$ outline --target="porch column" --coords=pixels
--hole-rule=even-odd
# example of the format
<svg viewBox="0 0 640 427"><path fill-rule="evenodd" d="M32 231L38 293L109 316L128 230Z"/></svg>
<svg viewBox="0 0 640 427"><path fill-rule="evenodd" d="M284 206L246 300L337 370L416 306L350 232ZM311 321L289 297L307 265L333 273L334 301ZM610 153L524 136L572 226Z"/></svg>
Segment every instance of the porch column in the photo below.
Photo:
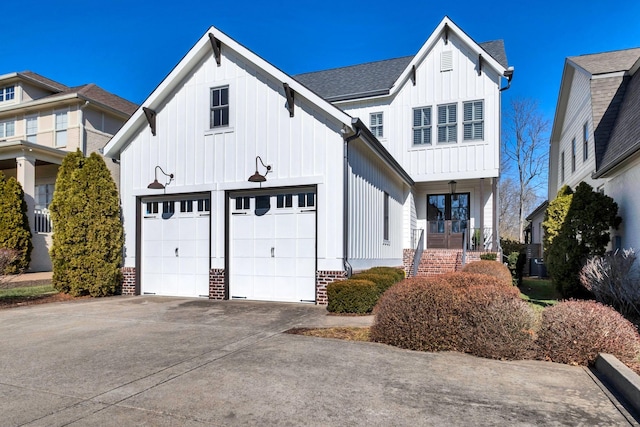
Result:
<svg viewBox="0 0 640 427"><path fill-rule="evenodd" d="M21 156L16 158L17 166L17 171L16 176L24 191L24 196L27 207L27 214L32 234L35 233L35 158L30 156Z"/></svg>
<svg viewBox="0 0 640 427"><path fill-rule="evenodd" d="M498 210L498 202L499 196L498 191L498 178L492 178L492 191L493 201L492 228L493 226L492 235L492 250L497 251L499 247L498 242L499 244L498 229L499 225Z"/></svg>
<svg viewBox="0 0 640 427"><path fill-rule="evenodd" d="M480 207L479 222L480 234L482 237L482 241L484 246L484 216L485 212L484 197L485 199L484 190L484 184L485 178L481 178L480 181L480 192L479 196L480 202Z"/></svg>

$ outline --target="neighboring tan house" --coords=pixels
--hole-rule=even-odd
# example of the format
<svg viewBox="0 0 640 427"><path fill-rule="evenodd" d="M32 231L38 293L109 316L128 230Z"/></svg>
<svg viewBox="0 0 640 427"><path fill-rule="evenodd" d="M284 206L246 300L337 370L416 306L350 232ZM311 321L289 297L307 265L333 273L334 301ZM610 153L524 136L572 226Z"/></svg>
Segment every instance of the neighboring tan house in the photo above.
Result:
<svg viewBox="0 0 640 427"><path fill-rule="evenodd" d="M513 70L508 68L502 42L477 44L448 18L444 18L415 56L293 76L287 75L212 26L105 147L105 154L121 161L121 192L125 229L124 294L153 294L326 303L326 283L376 265L404 266L417 247L454 253L454 263L462 249L497 250L496 192L499 169L501 87L508 87Z"/></svg>
<svg viewBox="0 0 640 427"><path fill-rule="evenodd" d="M552 200L563 185L569 185L573 190L582 180L596 189L613 198L620 208L618 212L623 221L619 228L612 233L611 249L628 248L640 249L640 194L637 186L640 181L640 72L640 48L571 57L566 58L550 143L549 196Z"/></svg>
<svg viewBox="0 0 640 427"><path fill-rule="evenodd" d="M94 84L89 84L76 87L69 87L32 72L26 71L0 75L0 169L6 176L17 178L23 188L28 209L28 216L33 238L33 249L29 271L51 271L51 263L48 252L51 242L51 225L47 209L51 201L58 168L67 152L79 149L86 155L101 150L104 146L136 109L136 105L104 90ZM107 164L115 180L119 181L119 166L107 158Z"/></svg>

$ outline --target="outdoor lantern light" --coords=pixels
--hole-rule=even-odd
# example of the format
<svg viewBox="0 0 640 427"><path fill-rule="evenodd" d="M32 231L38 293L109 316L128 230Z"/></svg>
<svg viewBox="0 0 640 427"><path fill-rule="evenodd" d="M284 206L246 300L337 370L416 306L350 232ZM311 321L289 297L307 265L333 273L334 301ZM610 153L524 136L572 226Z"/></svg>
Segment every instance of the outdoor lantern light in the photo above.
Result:
<svg viewBox="0 0 640 427"><path fill-rule="evenodd" d="M457 182L454 180L453 180L449 182L448 183L450 191L450 194L454 195L453 194L455 193L456 189Z"/></svg>
<svg viewBox="0 0 640 427"><path fill-rule="evenodd" d="M174 179L174 175L165 173L161 167L156 165L155 170L155 177L154 181L147 186L147 188L152 189L164 189L167 184L168 186L173 179ZM169 181L164 184L164 185L159 182L157 178L157 176L158 168L161 172L161 173L168 177L169 177Z"/></svg>
<svg viewBox="0 0 640 427"><path fill-rule="evenodd" d="M271 170L271 166L269 165L265 165L260 156L256 156L256 170L254 174L247 180L250 182L261 182L259 183L266 181L266 176ZM259 173L258 168L258 159L262 165L262 166L266 168L266 172L264 176Z"/></svg>

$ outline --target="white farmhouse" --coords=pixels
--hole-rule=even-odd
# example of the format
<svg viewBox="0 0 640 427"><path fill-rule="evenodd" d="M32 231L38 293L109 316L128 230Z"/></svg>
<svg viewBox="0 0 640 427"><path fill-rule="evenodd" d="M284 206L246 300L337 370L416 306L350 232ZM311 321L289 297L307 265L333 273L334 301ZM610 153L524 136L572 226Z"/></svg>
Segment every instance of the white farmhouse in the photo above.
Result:
<svg viewBox="0 0 640 427"><path fill-rule="evenodd" d="M502 42L478 44L445 17L415 56L293 76L285 74L212 26L107 145L104 153L121 161L121 194L126 233L123 293L326 303L326 284L372 266L401 266L410 264L417 249L453 255L453 269L463 249L497 250L496 186L499 175L500 93L511 79Z"/></svg>
<svg viewBox="0 0 640 427"><path fill-rule="evenodd" d="M624 219L619 229L614 231L612 238L612 249L633 247L640 250L640 223L638 216L640 201L636 185L640 180L640 72L640 48L569 57L565 62L550 142L549 169L549 198L553 200L562 186L567 185L574 189L581 182L586 182L599 191L613 198L619 206L618 214Z"/></svg>

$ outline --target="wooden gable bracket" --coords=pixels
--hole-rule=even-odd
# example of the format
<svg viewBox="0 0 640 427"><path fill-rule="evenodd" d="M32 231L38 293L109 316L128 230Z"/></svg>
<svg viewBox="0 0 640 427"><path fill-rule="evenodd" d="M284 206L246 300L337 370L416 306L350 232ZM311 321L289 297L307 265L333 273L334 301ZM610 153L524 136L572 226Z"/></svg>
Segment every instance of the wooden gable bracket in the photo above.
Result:
<svg viewBox="0 0 640 427"><path fill-rule="evenodd" d="M287 101L287 108L289 111L290 117L294 117L294 97L295 93L293 89L286 83L283 83L285 94Z"/></svg>
<svg viewBox="0 0 640 427"><path fill-rule="evenodd" d="M414 64L412 67L411 74L411 79L414 87L416 84L416 67Z"/></svg>
<svg viewBox="0 0 640 427"><path fill-rule="evenodd" d="M448 24L445 24L444 29L444 37L445 45L449 44L448 43L449 37L449 28Z"/></svg>
<svg viewBox="0 0 640 427"><path fill-rule="evenodd" d="M145 107L143 107L143 111L149 124L153 136L156 136L156 112L153 110L149 108Z"/></svg>
<svg viewBox="0 0 640 427"><path fill-rule="evenodd" d="M221 44L220 40L216 39L214 35L212 33L208 33L211 45L213 50L217 65L220 66L221 64Z"/></svg>
<svg viewBox="0 0 640 427"><path fill-rule="evenodd" d="M479 54L478 57L478 76L481 76L482 72L483 58L482 54Z"/></svg>

